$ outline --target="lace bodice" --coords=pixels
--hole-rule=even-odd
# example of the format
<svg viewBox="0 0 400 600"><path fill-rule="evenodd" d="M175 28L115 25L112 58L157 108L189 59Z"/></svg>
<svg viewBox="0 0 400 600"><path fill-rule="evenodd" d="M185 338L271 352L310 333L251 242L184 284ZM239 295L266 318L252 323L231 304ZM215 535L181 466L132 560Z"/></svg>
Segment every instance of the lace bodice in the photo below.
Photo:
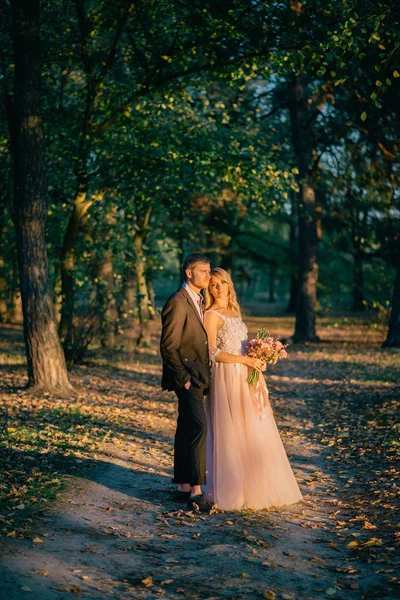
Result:
<svg viewBox="0 0 400 600"><path fill-rule="evenodd" d="M214 312L224 321L217 334L217 351L221 351L236 355L240 355L244 353L245 346L247 342L247 333L248 331L247 327L240 317L227 317L215 310L211 310L208 312Z"/></svg>

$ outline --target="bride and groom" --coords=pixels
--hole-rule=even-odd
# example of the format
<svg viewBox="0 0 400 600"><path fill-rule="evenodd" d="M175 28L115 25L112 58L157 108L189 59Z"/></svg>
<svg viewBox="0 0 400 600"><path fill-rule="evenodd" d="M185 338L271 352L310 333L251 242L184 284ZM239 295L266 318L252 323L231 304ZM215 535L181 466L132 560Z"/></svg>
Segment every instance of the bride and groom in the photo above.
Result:
<svg viewBox="0 0 400 600"><path fill-rule="evenodd" d="M242 319L239 305L230 275L221 268L210 269L210 261L204 254L195 253L188 256L183 263L183 286L169 298L162 310L162 331L160 347L163 360L162 388L176 392L178 400L178 415L174 446L174 482L178 487L172 499L179 502L186 502L189 508L209 512L215 503L223 510L258 509L297 503L302 497L283 446L273 415L264 378L260 375L258 387L248 384L249 368L262 371L265 367L260 359L252 358L243 353L247 338L247 328Z"/></svg>

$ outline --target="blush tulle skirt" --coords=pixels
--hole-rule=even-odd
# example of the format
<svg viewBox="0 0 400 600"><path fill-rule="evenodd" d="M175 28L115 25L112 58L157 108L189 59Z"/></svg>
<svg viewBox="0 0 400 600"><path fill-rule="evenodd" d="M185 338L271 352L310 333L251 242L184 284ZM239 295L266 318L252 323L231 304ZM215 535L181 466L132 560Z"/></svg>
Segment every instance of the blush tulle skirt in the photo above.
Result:
<svg viewBox="0 0 400 600"><path fill-rule="evenodd" d="M301 500L302 496L292 470L277 428L268 396L268 392L264 377L260 375L258 387L251 386L247 383L248 369L246 365L217 363L213 368L210 393L206 400L206 410L208 423L207 446L207 484L203 487L206 498L225 510L239 510L243 508L261 509L292 504Z"/></svg>

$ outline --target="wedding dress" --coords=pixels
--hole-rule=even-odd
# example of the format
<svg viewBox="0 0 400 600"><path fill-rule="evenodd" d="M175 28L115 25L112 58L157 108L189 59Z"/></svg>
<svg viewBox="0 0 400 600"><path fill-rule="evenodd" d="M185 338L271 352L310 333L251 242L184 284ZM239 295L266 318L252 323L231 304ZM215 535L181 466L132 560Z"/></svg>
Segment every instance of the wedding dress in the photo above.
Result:
<svg viewBox="0 0 400 600"><path fill-rule="evenodd" d="M208 422L207 449L207 484L203 486L205 497L209 500L218 504L219 508L227 510L238 510L244 508L260 509L292 504L301 500L302 496L290 465L275 422L264 377L260 374L258 386L250 386L247 382L249 371L246 365L239 363L232 364L219 362L213 362L210 392L206 400L206 410ZM247 327L239 317L226 317L213 310L224 321L218 332L215 356L221 351L240 356L244 351L247 340Z"/></svg>

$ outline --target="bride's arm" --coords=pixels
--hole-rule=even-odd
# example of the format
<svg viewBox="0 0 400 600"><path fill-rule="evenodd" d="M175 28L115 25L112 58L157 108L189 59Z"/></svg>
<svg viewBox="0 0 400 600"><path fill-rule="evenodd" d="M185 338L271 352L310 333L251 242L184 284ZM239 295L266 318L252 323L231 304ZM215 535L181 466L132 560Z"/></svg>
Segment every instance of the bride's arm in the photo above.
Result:
<svg viewBox="0 0 400 600"><path fill-rule="evenodd" d="M224 323L217 314L212 312L206 312L204 316L204 326L206 330L208 338L208 343L211 360L221 363L228 363L232 364L239 363L244 364L253 369L261 370L261 360L244 355L237 355L222 351L217 349L217 337L218 331L222 325Z"/></svg>

